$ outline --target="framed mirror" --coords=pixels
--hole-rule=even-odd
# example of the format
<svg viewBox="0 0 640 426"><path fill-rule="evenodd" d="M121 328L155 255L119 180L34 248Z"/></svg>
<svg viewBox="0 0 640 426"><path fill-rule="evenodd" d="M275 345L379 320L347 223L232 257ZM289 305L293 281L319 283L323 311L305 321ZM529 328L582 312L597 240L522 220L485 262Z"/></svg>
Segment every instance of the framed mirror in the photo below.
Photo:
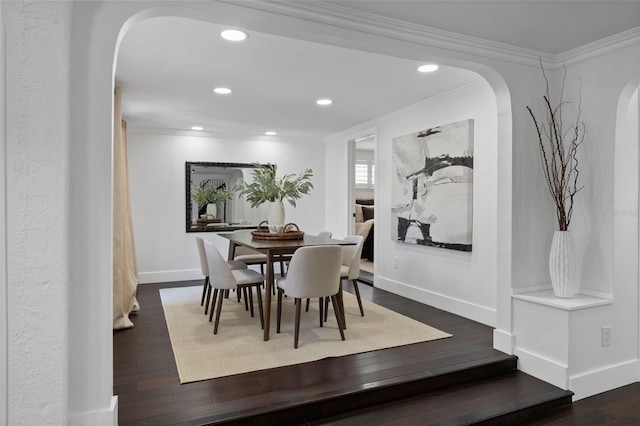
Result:
<svg viewBox="0 0 640 426"><path fill-rule="evenodd" d="M252 163L193 162L185 162L185 204L186 232L213 232L230 231L238 229L254 229L265 216L259 209L252 209L245 199L232 192L233 190L242 180L251 181L251 170L260 166ZM231 195L230 199L213 203L200 202L193 200L195 192L212 191L214 188L220 190L226 189ZM274 167L274 165L264 165Z"/></svg>

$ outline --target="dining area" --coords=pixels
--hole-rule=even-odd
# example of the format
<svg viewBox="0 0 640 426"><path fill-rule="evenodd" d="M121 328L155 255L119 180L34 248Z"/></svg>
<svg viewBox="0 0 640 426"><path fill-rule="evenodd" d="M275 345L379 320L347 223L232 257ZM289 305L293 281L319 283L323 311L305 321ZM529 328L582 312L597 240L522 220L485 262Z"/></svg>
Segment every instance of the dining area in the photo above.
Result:
<svg viewBox="0 0 640 426"><path fill-rule="evenodd" d="M271 232L265 227L254 230L239 230L217 234L218 237L228 241L228 252L226 261L213 243L196 237L204 279L200 303L209 319L214 324L213 333L217 335L224 298L236 303L244 303L245 309L254 317L254 290L256 298L263 340L267 342L271 338L272 320L272 300L277 294L277 331L280 331L282 319L282 304L292 300L295 305L295 335L294 347L297 348L302 310L308 312L311 301L318 302L318 326L323 327L328 318L329 301L335 314L335 319L341 340L345 340L346 319L342 289L342 279L349 279L350 271L359 269L360 252L362 248L362 238L332 238L330 232L322 232L317 235L305 234L293 224L288 224L278 232ZM358 296L359 311L363 314L361 302ZM229 297L234 291L237 296Z"/></svg>
<svg viewBox="0 0 640 426"><path fill-rule="evenodd" d="M293 207L313 189L311 168L306 168L298 174L288 173L278 175L276 164L186 162L184 167L186 192L185 219L186 244L180 255L195 261L199 256L200 268L184 282L158 291L179 379L182 384L345 356L450 336L361 297L359 284L360 266L364 237L360 235L339 235L302 221L312 232L284 219L284 200ZM373 288L371 279L362 291L370 295ZM301 217L297 211L292 217Z"/></svg>

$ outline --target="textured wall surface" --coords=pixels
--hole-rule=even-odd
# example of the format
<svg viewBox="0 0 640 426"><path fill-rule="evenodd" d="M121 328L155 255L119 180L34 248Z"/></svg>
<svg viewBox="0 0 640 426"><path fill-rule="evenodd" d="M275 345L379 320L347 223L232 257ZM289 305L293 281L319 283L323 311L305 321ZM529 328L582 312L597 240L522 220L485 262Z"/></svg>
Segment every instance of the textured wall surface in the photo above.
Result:
<svg viewBox="0 0 640 426"><path fill-rule="evenodd" d="M65 41L64 6L62 2L3 2L3 17L6 26L7 176L8 312L9 424L64 424L66 416L66 271L65 238L66 174L68 89Z"/></svg>

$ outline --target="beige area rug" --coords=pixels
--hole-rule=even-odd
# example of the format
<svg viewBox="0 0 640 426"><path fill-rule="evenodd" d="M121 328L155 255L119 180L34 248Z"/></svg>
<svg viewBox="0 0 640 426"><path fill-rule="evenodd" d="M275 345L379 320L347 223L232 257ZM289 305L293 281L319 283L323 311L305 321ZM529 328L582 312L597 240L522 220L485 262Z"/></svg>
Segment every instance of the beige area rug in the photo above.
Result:
<svg viewBox="0 0 640 426"><path fill-rule="evenodd" d="M361 259L360 263L360 267L359 269L372 274L374 273L374 263L370 261L365 259Z"/></svg>
<svg viewBox="0 0 640 426"><path fill-rule="evenodd" d="M256 305L254 319L244 308L244 303L237 303L235 294L224 300L218 335L213 335L213 325L204 314L204 308L200 306L202 286L160 289L160 294L181 383L185 383L318 360L329 357L335 357L444 338L451 335L367 301L363 300L365 316L360 317L355 296L345 292L344 299L347 320L346 341L341 341L334 312L330 306L328 323L319 328L318 299L312 300L309 312L302 312L298 350L293 348L295 306L291 298L283 298L282 331L279 335L275 332L276 316L276 297L272 298L271 340L264 342Z"/></svg>

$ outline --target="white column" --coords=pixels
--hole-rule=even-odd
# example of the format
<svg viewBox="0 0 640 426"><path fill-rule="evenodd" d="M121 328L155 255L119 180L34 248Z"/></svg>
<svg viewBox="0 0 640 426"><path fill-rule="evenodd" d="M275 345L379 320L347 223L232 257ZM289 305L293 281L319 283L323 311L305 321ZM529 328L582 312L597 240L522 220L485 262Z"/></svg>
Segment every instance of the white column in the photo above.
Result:
<svg viewBox="0 0 640 426"><path fill-rule="evenodd" d="M0 366L0 424L8 424L8 373L7 362L8 340L7 326L8 318L7 314L8 308L7 294L6 243L6 155L5 149L6 145L5 123L4 119L6 112L5 81L4 65L5 61L5 27L3 17L3 8L0 2L0 266Z"/></svg>
<svg viewBox="0 0 640 426"><path fill-rule="evenodd" d="M17 2L2 2L3 43L4 119L6 185L2 199L6 198L5 210L0 208L6 216L6 283L7 321L2 321L7 326L7 393L8 397L7 424L65 424L67 405L67 323L68 259L66 247L67 223L67 172L69 93L67 43L69 21L65 2Z"/></svg>

